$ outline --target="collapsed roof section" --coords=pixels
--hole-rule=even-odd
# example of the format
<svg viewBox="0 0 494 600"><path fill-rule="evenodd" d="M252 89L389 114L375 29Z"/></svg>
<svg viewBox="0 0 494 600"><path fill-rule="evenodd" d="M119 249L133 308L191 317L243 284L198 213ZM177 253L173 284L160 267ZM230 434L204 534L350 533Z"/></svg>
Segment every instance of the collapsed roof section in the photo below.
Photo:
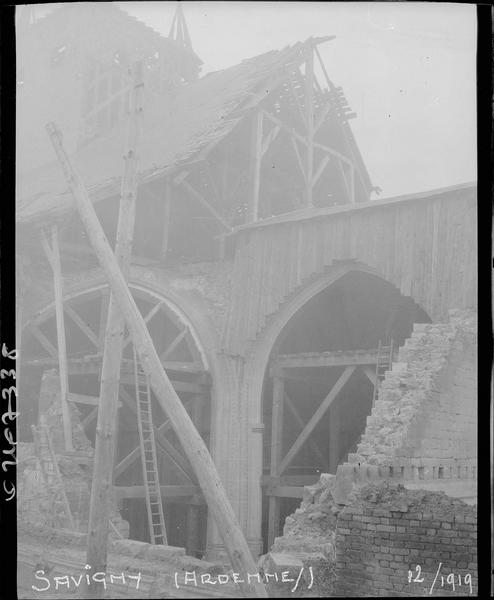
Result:
<svg viewBox="0 0 494 600"><path fill-rule="evenodd" d="M275 158L287 153L287 146L292 156L283 164L287 174L301 169L302 180L307 178L304 167L307 144L305 133L308 119L312 119L313 166L312 173L321 186L325 198L333 196L329 204L368 200L373 187L348 123L352 116L342 92L329 79L321 61L326 83L324 87L313 77L310 91L314 110L307 107L307 55L314 50L319 57L318 44L331 38L310 39L304 42L246 60L233 67L209 74L196 81L163 93L147 94L144 110L143 141L139 156L141 184L166 176L181 174L182 181L193 167L208 157L214 149L225 145L227 138L237 146L246 142L246 154L237 158L251 163L251 120L254 112L263 110L265 123L270 125L263 141L262 156L269 150ZM19 167L18 194L18 220L22 223L51 218L71 209L73 203L58 164L53 160L29 171L21 159ZM80 148L72 156L94 202L118 194L122 170L122 151L125 146L125 127L120 127ZM336 195L330 181L321 176L329 164L341 180ZM263 217L287 211L272 208ZM269 178L276 178L276 161ZM238 131L234 140L228 135Z"/></svg>

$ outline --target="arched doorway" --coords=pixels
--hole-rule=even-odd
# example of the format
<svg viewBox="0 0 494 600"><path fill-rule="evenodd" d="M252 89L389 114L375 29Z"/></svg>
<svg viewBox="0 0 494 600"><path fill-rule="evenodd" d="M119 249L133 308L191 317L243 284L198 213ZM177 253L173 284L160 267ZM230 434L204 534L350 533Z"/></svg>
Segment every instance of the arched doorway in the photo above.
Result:
<svg viewBox="0 0 494 600"><path fill-rule="evenodd" d="M129 286L135 301L147 324L156 349L177 393L207 445L210 441L211 381L207 359L194 327L182 310L164 294L142 283L132 282ZM66 294L64 301L64 308L69 378L69 401L78 409L83 429L94 446L104 338L110 288L106 284L96 283ZM158 456L159 479L161 486L166 486L170 493L162 495L169 544L186 547L189 554L202 555L205 550L207 513L202 497L198 493L197 479L165 415L152 394L151 399L154 431ZM142 466L140 458L137 418L133 343L126 331L120 381L118 431L114 470L114 485L120 501L122 517L130 522L130 538L149 541L148 525L144 495ZM29 426L37 421L39 388L43 371L58 367L56 323L54 308L50 304L27 323L23 330L21 351L23 375L21 393L26 392L24 405L28 408L21 419L21 439L29 439Z"/></svg>
<svg viewBox="0 0 494 600"><path fill-rule="evenodd" d="M430 322L430 318L411 298L402 296L394 286L372 272L354 268L343 271L327 285L308 295L278 331L269 358L263 385L262 419L264 424L262 534L266 551L280 532L285 518L299 505L304 485L315 483L321 472L335 473L338 465L346 460L349 453L354 452L365 428L367 418L371 412L379 344L392 344L396 350L411 333L414 322Z"/></svg>

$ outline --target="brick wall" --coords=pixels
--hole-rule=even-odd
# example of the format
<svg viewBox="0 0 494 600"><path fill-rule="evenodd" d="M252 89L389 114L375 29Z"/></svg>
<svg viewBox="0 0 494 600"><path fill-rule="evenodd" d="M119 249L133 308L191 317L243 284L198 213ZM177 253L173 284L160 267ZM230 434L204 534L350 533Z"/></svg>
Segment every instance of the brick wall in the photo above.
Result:
<svg viewBox="0 0 494 600"><path fill-rule="evenodd" d="M432 595L451 595L466 596L470 594L470 578L474 595L477 589L476 508L437 492L413 491L383 483L378 485L370 485L357 490L350 504L339 514L336 533L336 559L333 595L348 596L417 596L428 595L436 578ZM455 591L451 582L454 577Z"/></svg>

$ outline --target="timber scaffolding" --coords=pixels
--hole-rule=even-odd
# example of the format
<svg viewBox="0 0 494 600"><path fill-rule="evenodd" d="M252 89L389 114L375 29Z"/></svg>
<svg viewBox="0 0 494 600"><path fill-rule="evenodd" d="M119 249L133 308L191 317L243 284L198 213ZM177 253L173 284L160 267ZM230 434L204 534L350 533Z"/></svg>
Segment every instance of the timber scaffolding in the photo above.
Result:
<svg viewBox="0 0 494 600"><path fill-rule="evenodd" d="M29 329L51 358L43 362L46 367L55 359L60 373L62 417L66 453L73 452L69 402L95 405L87 419L97 419L89 521L87 562L100 572L106 569L110 503L113 492L113 477L139 455L138 449L114 467L115 438L120 395L131 409L133 400L121 391L121 383L126 383L123 350L131 340L145 380L136 386L150 384L194 470L193 481L198 484L224 542L233 568L244 576L243 590L247 595L266 596L262 583L247 583L247 575L257 569L205 444L177 395L178 389L201 393L201 384L196 381L170 381L164 359L174 342L184 337L182 331L159 357L145 322L157 312L156 307L143 319L126 283L132 254L138 188L156 199L156 190L147 185L159 178L165 182L164 219L159 255L165 259L169 248L171 196L177 188L195 200L220 227L220 252L223 252L223 235L240 222L255 222L273 206L261 206L260 184L263 159L276 139L287 133L301 174L300 201L304 206L314 207L314 189L331 163L336 169L348 203L368 198L372 186L346 121L352 117L341 90L330 82L316 46L332 37L311 40L279 52L272 52L239 66L231 87L222 94L220 111L213 90L229 82L220 73L184 87L175 105L182 108L183 118L165 119L166 111L156 102L143 110L144 62L135 63L127 90L130 100L123 174L120 182L115 150L122 147L121 130L84 147L70 160L62 144L62 135L53 122L46 126L59 163L47 165L20 179L18 211L19 223L38 229L45 256L52 270L57 336L57 349L34 322ZM89 244L83 255L95 254L108 279L110 293L100 313L101 332L97 337L75 310L63 306L62 254L71 244L60 240L60 229L67 225L66 210L75 204ZM204 191L204 165L208 192L217 192L212 165L208 161L210 152L248 115L252 132L248 178L244 203L235 208L228 205L232 196L225 189L212 199ZM114 195L120 185L120 205L113 252L92 203ZM101 369L100 398L69 392L69 375L82 366ZM67 357L66 316L101 352L76 361ZM326 126L338 128L347 155L317 141L314 136ZM169 35L191 50L190 39L180 7ZM156 453L155 437L171 458L180 464L173 447L150 421L149 442ZM318 59L329 89L323 90L314 74L314 61ZM140 453L146 469L140 402L137 398L141 443ZM199 87L206 88L208 101L194 108ZM284 114L297 115L303 131L297 132L296 122L283 119ZM153 121L160 124L153 134L141 139ZM150 511L149 481L146 476L145 493ZM89 596L101 593L100 585L87 590ZM61 188L57 172L61 168L66 179ZM173 121L180 126L173 143ZM245 175L237 172L237 191ZM160 498L161 530L165 531ZM155 156L160 156L161 165L154 167ZM159 497L160 483L153 479ZM165 497L170 489L163 485ZM128 495L140 494L137 488ZM198 489L189 487L189 495ZM152 418L149 404L147 418Z"/></svg>
<svg viewBox="0 0 494 600"><path fill-rule="evenodd" d="M408 288L388 286L385 300L404 300L405 309L418 321L428 320L411 299L412 279L407 270L414 255L403 253L396 267L380 243L394 226L393 238L405 232L410 241L423 214L412 221L403 206L409 201L369 202L372 184L348 123L354 116L341 90L329 78L318 48L331 37L315 38L247 60L234 67L185 82L163 93L154 69L146 60L134 63L131 79L126 74L120 92L106 99L103 111L126 92L131 103L126 127L122 121L103 135L77 141L69 157L56 124L47 126L59 162L43 162L54 153L42 139L30 146L29 173L19 157L18 216L21 252L28 259L23 269L30 293L21 302L27 345L36 350L23 358L23 369L40 372L58 366L66 448L70 452L70 406L84 408L83 428L97 423L95 435L96 457L85 459L93 471L87 562L104 571L106 561L110 498L148 498L148 485L135 485L140 473L134 469L131 480L118 479L142 460L146 447L130 436L124 455L115 455L119 406L129 434L139 413L135 395L140 384L149 383L166 419L151 426L155 450L177 477L157 481L165 507L183 504L187 509L188 549L196 549L199 527L207 504L236 572L256 572L244 520L240 526L228 499L207 446L219 461L229 461L228 444L208 439L214 417L225 428L237 426L235 416L224 422L218 417L227 402L235 405L233 393L215 376L212 354L236 358L245 356L280 305L314 274L332 266L327 280L358 270L352 235L369 255L383 257L392 275L406 273ZM240 470L250 461L245 476L250 501L262 486L268 499L268 546L280 530L280 499L300 499L304 485L315 483L316 474L287 472L305 442L321 467L334 473L338 463L337 398L357 378L370 402L378 379L378 342L390 343L393 315L378 314L381 331L370 341L310 352L285 350L270 355L268 372L273 383L265 402L270 418L269 465L249 455L230 468ZM169 273L184 271L176 287L188 287L187 268L197 260L230 266L235 243L235 272L219 272L232 288L223 303L222 342L209 354L204 351L198 332L183 313ZM290 398L292 381L320 380L323 402L313 412ZM439 198L427 203L436 236L445 205L453 222L472 203ZM148 291L146 276L135 279L135 266L166 272L162 279L167 296ZM170 32L171 40L191 57L192 45L180 10ZM330 464L312 435L330 413ZM382 237L373 234L367 216L373 205L392 217L380 220ZM300 432L283 453L283 426L287 413ZM237 437L262 433L265 425L250 417ZM91 392L71 385L87 376L91 379ZM262 585L242 589L246 595L266 595ZM143 370L135 384L133 349ZM98 274L89 283L77 280L79 272ZM255 506L251 512L259 530L262 510ZM261 383L251 402L261 405ZM440 261L442 244L430 243ZM471 227L471 209L461 227ZM437 282L444 270L436 260ZM473 275L467 267L459 271L467 278ZM151 420L159 414L153 409L146 416ZM359 269L371 278L373 269ZM323 217L314 227L311 218ZM472 286L451 286L461 291ZM384 299L376 293L376 306Z"/></svg>

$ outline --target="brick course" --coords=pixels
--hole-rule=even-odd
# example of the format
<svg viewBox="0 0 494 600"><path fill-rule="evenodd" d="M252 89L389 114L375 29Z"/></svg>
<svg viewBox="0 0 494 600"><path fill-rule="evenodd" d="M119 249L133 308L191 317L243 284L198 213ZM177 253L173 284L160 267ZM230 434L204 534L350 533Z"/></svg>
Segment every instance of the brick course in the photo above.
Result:
<svg viewBox="0 0 494 600"><path fill-rule="evenodd" d="M440 492L431 492L420 490L407 490L402 486L383 482L376 485L369 485L356 489L350 502L339 515L336 531L336 552L335 577L331 591L333 595L348 596L415 596L428 595L440 565L440 570L432 595L447 595L462 596L469 595L469 585L465 583L465 578L471 577L474 595L477 589L476 507L467 505L460 500L451 498ZM384 511L390 514L389 525L377 524L376 529L371 529L370 519L377 519ZM363 509L366 520L358 521L358 529L351 528L355 518L359 517ZM446 578L454 573L455 591ZM408 517L420 515L419 510L423 511L419 520ZM352 535L357 529L361 535ZM404 520L408 526L403 527Z"/></svg>

